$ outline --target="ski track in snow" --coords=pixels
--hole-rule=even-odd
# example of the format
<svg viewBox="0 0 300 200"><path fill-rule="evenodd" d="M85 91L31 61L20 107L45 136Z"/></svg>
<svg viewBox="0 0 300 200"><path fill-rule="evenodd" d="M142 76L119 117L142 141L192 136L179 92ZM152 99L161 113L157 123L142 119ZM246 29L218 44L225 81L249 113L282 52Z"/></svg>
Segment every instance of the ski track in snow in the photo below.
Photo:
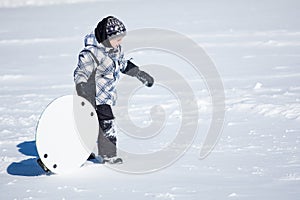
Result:
<svg viewBox="0 0 300 200"><path fill-rule="evenodd" d="M300 32L299 27L295 27L293 12L282 13L293 8L273 3L266 14L258 12L262 19L254 17L255 24L242 14L243 22L236 23L236 17L232 18L225 10L243 12L238 10L242 8L249 12L266 8L256 1L248 9L238 4L229 3L230 8L223 3L220 10L211 4L200 1L199 5L195 2L186 5L190 9L183 19L176 17L181 9L180 3L174 5L173 11L161 11L168 4L161 2L162 8L157 10L158 14L167 12L166 19L175 21L166 27L185 33L205 49L216 65L225 87L226 116L222 134L212 153L202 161L198 159L210 122L212 108L210 94L201 78L187 78L195 92L199 109L198 131L195 139L188 150L178 161L166 168L149 174L135 175L117 172L107 167L88 162L76 174L46 176L36 164L37 154L35 147L35 127L42 112L51 101L60 96L73 93L72 71L76 65L76 55L81 48L83 35L94 26L93 20L99 20L99 15L94 11L104 5L108 7L108 13L120 12L131 28L150 25L165 27L167 23L145 14L139 18L147 20L143 23L135 16L124 11L136 6L137 14L147 13L142 5L132 5L125 1L120 2L120 7L112 8L112 1L90 1L86 6L81 0L59 1L42 1L38 0L24 1L0 1L0 7L7 19L0 22L0 51L2 55L0 61L0 199L53 199L53 194L59 199L156 199L160 200L193 199L299 199L300 173L300 95L299 46ZM150 108L158 102L166 111L167 115L164 133L149 140L138 140L129 137L120 132L119 146L133 152L146 153L157 151L168 145L174 137L180 122L180 110L175 99L165 93L151 93L146 90L137 94L133 99L134 105L129 105L129 115L136 125L148 126L151 122ZM33 27L42 25L42 21L35 21L24 29L22 17L37 17L33 11L39 12L42 19L49 27L37 30ZM78 17L89 8L92 14L85 20ZM182 66L171 60L167 60L169 65L180 71ZM142 58L150 55L146 52L139 52L136 60L142 62ZM214 17L204 11L213 8L219 10ZM62 28L56 28L52 20L57 24L66 23ZM156 62L165 62L164 58L157 57ZM15 26L17 22L21 33L17 33ZM282 16L279 21L277 11L278 7ZM58 16L60 20L50 18L53 14ZM144 2L150 8L157 8L149 3ZM264 23L263 30L260 26L260 20ZM63 18L67 13L71 18ZM286 25L281 27L276 25L282 23ZM118 107L115 112L118 118ZM15 15L19 20L11 18ZM189 20L193 27L188 26ZM250 25L244 28L248 21ZM40 13L45 12L47 17ZM228 23L228 28L223 27Z"/></svg>

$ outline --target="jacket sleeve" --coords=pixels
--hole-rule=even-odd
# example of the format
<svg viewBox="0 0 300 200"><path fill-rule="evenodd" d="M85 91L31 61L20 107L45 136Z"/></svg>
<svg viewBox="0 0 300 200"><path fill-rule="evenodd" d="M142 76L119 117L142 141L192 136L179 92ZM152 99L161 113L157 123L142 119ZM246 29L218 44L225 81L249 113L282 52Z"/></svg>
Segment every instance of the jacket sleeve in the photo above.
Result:
<svg viewBox="0 0 300 200"><path fill-rule="evenodd" d="M89 78L93 72L94 67L95 63L92 58L93 57L89 56L87 52L81 52L78 57L78 62L77 67L74 71L74 80L75 84L78 84L82 82L87 82Z"/></svg>
<svg viewBox="0 0 300 200"><path fill-rule="evenodd" d="M79 55L78 65L74 72L74 79L76 86L76 90L78 95L85 98L86 99L95 107L96 106L95 99L96 88L95 77L94 62L90 55L87 54L87 52L81 52Z"/></svg>
<svg viewBox="0 0 300 200"><path fill-rule="evenodd" d="M121 72L123 73L130 76L135 77L136 77L139 71L140 71L138 66L133 63L129 60L128 59L127 64L126 68Z"/></svg>

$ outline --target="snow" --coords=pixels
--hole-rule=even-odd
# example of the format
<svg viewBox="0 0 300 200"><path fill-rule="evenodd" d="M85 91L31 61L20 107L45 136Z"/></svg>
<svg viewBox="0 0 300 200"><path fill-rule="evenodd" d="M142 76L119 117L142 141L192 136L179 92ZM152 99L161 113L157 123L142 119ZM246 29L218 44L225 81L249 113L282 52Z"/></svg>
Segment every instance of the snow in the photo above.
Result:
<svg viewBox="0 0 300 200"><path fill-rule="evenodd" d="M300 199L300 103L300 34L299 13L300 4L297 0L211 1L137 1L133 0L111 1L54 0L50 1L34 0L0 0L0 7L0 193L0 199L171 199L296 199ZM157 63L171 67L185 78L195 93L199 110L198 129L192 144L180 158L166 166L147 173L136 174L117 171L107 166L88 162L74 174L46 176L36 163L35 128L41 113L54 98L74 92L72 74L77 61L77 55L83 44L83 36L90 32L101 18L110 14L115 15L122 19L129 30L147 27L156 27L176 31L189 37L200 45L214 62L224 85L226 111L223 131L213 151L204 159L200 159L200 152L210 124L212 108L210 94L204 81L184 62L178 57L159 51L142 51L131 54L137 64ZM161 105L167 117L161 133L141 139L119 131L119 147L125 150L142 155L159 151L171 143L181 122L181 108L176 99L163 88L156 86L150 89L140 88L130 100L128 111L134 125L144 128L151 123L150 107ZM115 107L115 112L118 118L124 107ZM153 163L163 159L158 157ZM136 163L141 166L145 163Z"/></svg>
<svg viewBox="0 0 300 200"><path fill-rule="evenodd" d="M28 6L44 6L55 5L66 4L70 4L86 2L92 2L96 0L93 0L72 0L62 0L64 1L58 0L51 0L47 1L41 0L1 0L0 3L0 7L9 8L21 7Z"/></svg>

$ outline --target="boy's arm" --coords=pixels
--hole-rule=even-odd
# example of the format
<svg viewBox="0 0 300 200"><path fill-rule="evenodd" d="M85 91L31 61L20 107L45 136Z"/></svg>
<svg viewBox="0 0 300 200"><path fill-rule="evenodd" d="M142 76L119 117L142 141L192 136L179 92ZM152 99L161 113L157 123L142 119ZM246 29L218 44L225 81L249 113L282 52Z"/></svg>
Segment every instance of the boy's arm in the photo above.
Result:
<svg viewBox="0 0 300 200"><path fill-rule="evenodd" d="M140 70L138 66L133 63L129 60L126 60L123 52L121 46L119 46L119 51L120 49L121 54L120 58L119 63L121 67L121 72L125 74L130 76L135 77L142 82L145 86L150 87L154 84L154 80L152 76L145 72Z"/></svg>
<svg viewBox="0 0 300 200"><path fill-rule="evenodd" d="M95 64L91 56L90 57L86 51L81 51L78 57L78 62L77 67L74 72L74 80L75 84L78 84L83 82L87 82L92 73L93 73L94 69L94 64Z"/></svg>
<svg viewBox="0 0 300 200"><path fill-rule="evenodd" d="M130 76L135 77L142 82L145 86L150 87L154 84L154 80L152 76L151 76L147 73L139 69L139 67L133 63L129 60L128 59L126 68L121 72L123 73Z"/></svg>
<svg viewBox="0 0 300 200"><path fill-rule="evenodd" d="M91 56L86 52L81 52L79 55L77 68L75 69L74 74L74 81L76 85L76 90L78 95L87 99L94 107L95 103L95 72L94 68L95 63Z"/></svg>

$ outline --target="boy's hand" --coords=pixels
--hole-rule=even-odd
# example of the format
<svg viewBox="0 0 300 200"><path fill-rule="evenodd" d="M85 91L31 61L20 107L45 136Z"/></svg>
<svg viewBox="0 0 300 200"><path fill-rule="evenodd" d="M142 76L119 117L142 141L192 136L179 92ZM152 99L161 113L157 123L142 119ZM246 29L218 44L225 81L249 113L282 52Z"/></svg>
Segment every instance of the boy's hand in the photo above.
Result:
<svg viewBox="0 0 300 200"><path fill-rule="evenodd" d="M139 71L136 76L138 80L140 80L145 86L150 87L154 84L154 80L152 76L151 76L147 73L143 71Z"/></svg>
<svg viewBox="0 0 300 200"><path fill-rule="evenodd" d="M142 82L145 86L150 87L154 84L154 80L152 76L145 72L140 70L138 66L137 66L129 60L127 62L127 66L123 73L133 77L135 77Z"/></svg>

